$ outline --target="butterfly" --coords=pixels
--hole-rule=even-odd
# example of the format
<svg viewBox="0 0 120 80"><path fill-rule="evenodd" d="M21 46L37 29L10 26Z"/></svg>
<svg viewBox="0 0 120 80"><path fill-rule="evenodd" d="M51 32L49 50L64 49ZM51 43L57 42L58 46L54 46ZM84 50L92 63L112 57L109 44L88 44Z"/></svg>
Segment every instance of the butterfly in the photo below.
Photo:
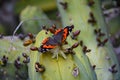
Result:
<svg viewBox="0 0 120 80"><path fill-rule="evenodd" d="M61 29L57 29L51 37L49 37L45 38L42 42L42 44L38 50L38 51L43 53L55 48L58 46L62 46L63 42L64 44L65 42L67 38L67 37L74 27L73 25L69 26L65 26L67 27Z"/></svg>

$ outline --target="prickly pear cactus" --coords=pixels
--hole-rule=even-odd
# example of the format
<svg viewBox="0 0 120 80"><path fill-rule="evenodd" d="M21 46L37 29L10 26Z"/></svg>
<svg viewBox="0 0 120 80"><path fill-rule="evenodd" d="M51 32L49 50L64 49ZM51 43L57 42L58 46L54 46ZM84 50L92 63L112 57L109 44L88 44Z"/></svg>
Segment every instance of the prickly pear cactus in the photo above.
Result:
<svg viewBox="0 0 120 80"><path fill-rule="evenodd" d="M13 40L12 37L6 37L2 36L0 39L0 80L27 80L28 78L27 64L25 64L23 63L24 57L22 55L23 51L24 52L29 54L29 50L24 48L23 44L21 43L23 43L20 39L19 40L16 36ZM16 59L20 58L19 59L19 60Z"/></svg>
<svg viewBox="0 0 120 80"><path fill-rule="evenodd" d="M36 38L29 34L30 39L25 41L23 43L15 41L10 41L10 39L6 40L3 38L2 42L0 39L1 48L0 51L0 79L5 80L16 80L14 79L21 80L28 80L26 79L33 80L118 80L120 79L119 74L120 76L120 67L113 51L110 42L109 44L107 29L106 31L104 20L101 12L100 5L100 1L98 0L57 0L58 5L62 19L63 25L64 28L60 29L59 28L54 34L54 30L51 30L51 28L47 29L47 33L46 30L42 30L37 34ZM45 48L42 48L43 46L49 38L51 39L47 44L54 44L56 40L57 46L58 47L53 48L54 46L49 50L48 45L45 50ZM72 25L73 26L74 24L74 29L67 35L65 35L69 32L67 31L66 26L69 27ZM66 33L59 33L59 30L61 30L65 32ZM62 34L63 37L64 35L65 40L60 38ZM31 46L27 47L28 45L32 44ZM28 67L28 74L27 71L27 65ZM64 41L62 41L58 40L60 39ZM29 52L30 48L32 50ZM49 47L51 48L51 45ZM24 48L23 45L25 46Z"/></svg>
<svg viewBox="0 0 120 80"><path fill-rule="evenodd" d="M109 34L107 32L105 22L102 14L101 5L100 6L101 2L100 0L57 0L57 2L60 12L62 20L64 26L69 25L73 25L75 26L74 30L81 30L81 32L77 39L78 41L82 41L83 45L80 49L79 47L79 52L84 53L88 56L91 63L94 67L97 75L98 80L119 80L120 78L120 67L117 60L116 56L113 50L108 38Z"/></svg>
<svg viewBox="0 0 120 80"><path fill-rule="evenodd" d="M52 58L52 55L55 54L50 52L42 53L41 53L37 51L31 51L30 57L31 59L31 61L28 67L29 67L29 74L30 80L69 80L67 79L72 80L96 80L96 76L92 67L89 62L88 58L87 57L83 52L79 51L80 47L81 48L79 44L74 50L75 54L74 55L70 53L64 55L67 57L65 59L64 57L59 55L57 60L57 58ZM46 35L46 31L45 30L41 30L43 31L40 31L36 37L36 41L34 46L39 48L42 44L43 40L48 37L52 35L51 34L49 31ZM66 45L61 45L65 47L63 48L67 48L70 47L74 45L75 48L76 44L74 44L78 41L72 39L70 36L68 36L66 41L69 43ZM40 66L40 65L44 66L44 71L43 73L41 69L37 67L38 65L37 65L39 62L39 66ZM59 49L58 51L58 55L60 53ZM56 50L56 49L57 48L53 49ZM36 63L37 61L37 64Z"/></svg>

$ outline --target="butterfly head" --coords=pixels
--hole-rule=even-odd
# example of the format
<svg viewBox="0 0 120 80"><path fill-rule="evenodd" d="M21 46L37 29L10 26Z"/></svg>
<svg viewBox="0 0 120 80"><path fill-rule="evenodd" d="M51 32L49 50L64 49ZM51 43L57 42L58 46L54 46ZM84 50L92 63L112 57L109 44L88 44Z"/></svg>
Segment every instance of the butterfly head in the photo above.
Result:
<svg viewBox="0 0 120 80"><path fill-rule="evenodd" d="M70 25L72 26L68 26L64 27L67 28L70 33L74 27L74 25Z"/></svg>
<svg viewBox="0 0 120 80"><path fill-rule="evenodd" d="M42 47L44 46L42 44L39 49L38 47L38 52L40 52L44 53L50 50Z"/></svg>

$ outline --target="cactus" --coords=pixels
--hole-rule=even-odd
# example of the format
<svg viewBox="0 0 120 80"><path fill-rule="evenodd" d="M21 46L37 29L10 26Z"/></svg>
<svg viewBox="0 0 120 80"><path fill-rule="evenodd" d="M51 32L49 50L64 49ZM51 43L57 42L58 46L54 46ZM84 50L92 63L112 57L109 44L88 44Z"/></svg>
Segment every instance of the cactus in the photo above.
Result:
<svg viewBox="0 0 120 80"><path fill-rule="evenodd" d="M72 25L71 24L75 26L75 29L73 30L81 30L81 34L80 34L77 39L80 41L81 39L86 47L92 51L86 54L89 58L90 61L92 65L96 66L95 69L95 71L97 75L98 80L118 80L120 79L119 74L120 76L120 67L115 54L110 43L108 39L109 34L107 33L106 26L104 19L102 15L101 4L100 6L101 2L100 0L57 0L57 2L60 12L62 18L63 26L70 25ZM67 3L67 7L66 9L62 7L65 7L65 5L61 5L61 3ZM79 51L81 51L80 49Z"/></svg>
<svg viewBox="0 0 120 80"><path fill-rule="evenodd" d="M0 40L1 45L0 56L0 79L4 80L8 80L8 78L11 80L17 79L26 80L28 79L33 80L118 80L120 79L119 74L120 76L120 68L117 60L110 43L108 40L108 34L105 26L106 26L103 18L101 9L100 8L100 1L98 0L92 1L94 0L57 0L58 5L62 19L63 25L63 27L67 27L66 26L70 27L74 25L74 29L72 31L67 37L63 44L58 45L58 47L53 49L49 51L44 53L40 52L41 45L43 45L43 40L49 37L51 37L54 39L55 34L52 34L51 28L48 28L46 33L46 30L42 30L37 34L36 38L29 34L30 39L26 41L23 44L21 41L13 39L12 42L9 38L8 40L4 39L4 38ZM26 64L30 61L28 65L28 74ZM68 44L64 44L66 40ZM67 53L63 50L68 50ZM55 55L54 59L52 56ZM30 48L32 50L29 52ZM21 58L22 54L24 56ZM62 30L64 29L66 28L62 28ZM31 46L27 46L30 45L31 43ZM62 49L60 48L59 47L62 47ZM24 63L20 62L23 61ZM24 45L25 47L22 46ZM14 59L13 57L14 54Z"/></svg>
<svg viewBox="0 0 120 80"><path fill-rule="evenodd" d="M75 52L76 54L74 55L68 54L66 59L62 58L64 57L58 56L58 61L56 58L52 58L52 54L50 52L41 54L37 51L32 51L30 55L31 61L29 65L29 75L31 80L69 80L67 79L76 80L96 80L96 77L92 67L91 66L88 59L86 55L83 54L85 53L79 52L79 50L80 46L79 45L76 49L75 47ZM37 47L39 47L40 46L42 41L43 41L43 39L51 35L49 34L51 33L45 34L45 33L44 29L43 31L40 31L36 37L36 42L34 46ZM45 71L42 73L36 72L34 63L38 62L45 67ZM69 45L74 45L72 44L76 42L76 41L71 39L71 37L67 37L69 38L67 40ZM80 71L79 72L76 76L74 75L72 75L72 73L74 70L74 68L76 68Z"/></svg>
<svg viewBox="0 0 120 80"><path fill-rule="evenodd" d="M23 25L22 23L22 28L25 34L26 33L31 32L31 33L36 34L42 29L41 26L46 25L48 27L49 27L54 24L59 25L58 23L49 19L39 7L33 6L27 6L26 8L22 10L20 17L21 21L24 21Z"/></svg>
<svg viewBox="0 0 120 80"><path fill-rule="evenodd" d="M25 21L22 25L23 27L22 28L26 34L27 33L30 32L36 34L41 30L41 26L46 25L48 25L48 22L50 25L50 20L48 18L42 11L40 8L33 6L27 6L21 13L20 19L22 20L20 21ZM33 19L35 20L30 20ZM26 21L29 20L31 21ZM35 28L30 28L33 27ZM28 14L29 12L29 16Z"/></svg>
<svg viewBox="0 0 120 80"><path fill-rule="evenodd" d="M29 53L28 49L25 49L23 45L22 44L23 42L19 39L16 37L12 40L12 37L7 37L3 36L0 40L0 45L1 43L0 48L0 80L17 80L15 79L23 80L27 80L28 78L27 65L22 62L24 58L22 57L22 53L25 52L25 53ZM21 67L22 68L18 69L14 66L15 62L15 61L18 57L19 55L20 59Z"/></svg>

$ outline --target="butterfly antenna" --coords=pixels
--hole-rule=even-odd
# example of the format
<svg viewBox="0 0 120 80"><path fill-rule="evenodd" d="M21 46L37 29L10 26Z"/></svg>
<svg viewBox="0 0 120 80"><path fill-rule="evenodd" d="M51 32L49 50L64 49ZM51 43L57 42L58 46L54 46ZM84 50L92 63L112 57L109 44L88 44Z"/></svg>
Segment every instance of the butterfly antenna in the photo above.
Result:
<svg viewBox="0 0 120 80"><path fill-rule="evenodd" d="M12 38L13 39L18 29L20 28L24 21L21 21L16 28L13 33Z"/></svg>
<svg viewBox="0 0 120 80"><path fill-rule="evenodd" d="M16 28L13 33L12 38L13 39L16 33L23 23L29 21L34 20L38 20L36 21L40 20L44 20L45 19L33 18L29 18L31 19L27 19L20 22ZM50 23L54 23L50 20L49 21Z"/></svg>

